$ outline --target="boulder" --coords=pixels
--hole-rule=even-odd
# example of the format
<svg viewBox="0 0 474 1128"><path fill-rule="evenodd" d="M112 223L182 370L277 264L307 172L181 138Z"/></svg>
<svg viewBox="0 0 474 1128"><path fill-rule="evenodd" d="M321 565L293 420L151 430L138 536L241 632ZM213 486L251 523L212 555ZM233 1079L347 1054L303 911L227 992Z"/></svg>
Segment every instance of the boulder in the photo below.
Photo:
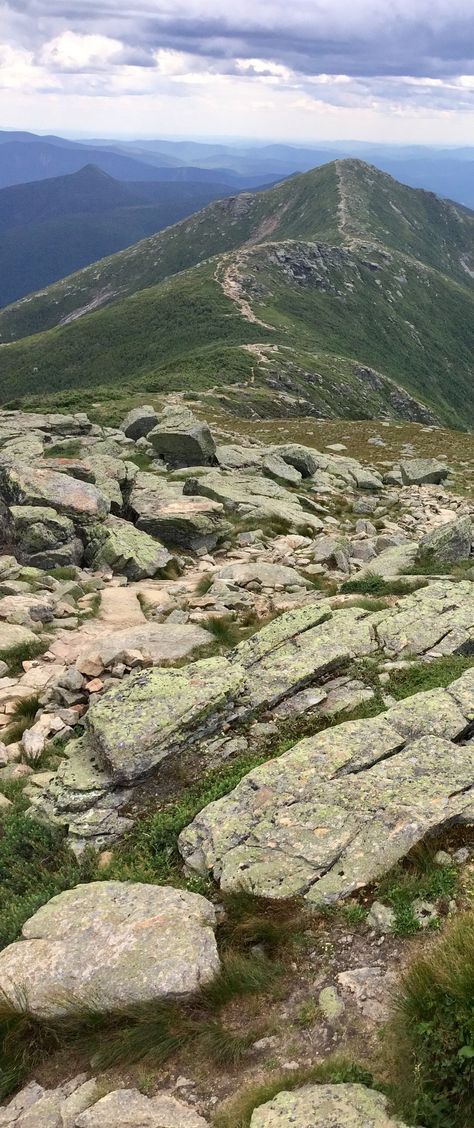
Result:
<svg viewBox="0 0 474 1128"><path fill-rule="evenodd" d="M66 517L70 517L76 524L83 525L98 521L107 516L110 508L110 502L95 486L52 470L17 462L11 466L0 466L0 494L8 504L50 507Z"/></svg>
<svg viewBox="0 0 474 1128"><path fill-rule="evenodd" d="M320 464L320 459L319 452L298 444L285 444L287 445L275 447L274 453L290 465L297 469L303 478L308 478L315 474Z"/></svg>
<svg viewBox="0 0 474 1128"><path fill-rule="evenodd" d="M223 444L216 446L215 455L217 461L220 466L225 469L238 470L250 468L259 468L262 462L263 452L262 448L249 447L232 444Z"/></svg>
<svg viewBox="0 0 474 1128"><path fill-rule="evenodd" d="M400 471L403 485L439 484L446 479L449 473L449 469L445 464L434 458L418 458L416 459L400 461Z"/></svg>
<svg viewBox="0 0 474 1128"><path fill-rule="evenodd" d="M214 574L214 580L230 581L240 586L245 586L249 583L257 581L264 587L286 587L295 585L309 588L310 582L301 575L296 569L278 564L252 562L250 563L233 563L225 565Z"/></svg>
<svg viewBox="0 0 474 1128"><path fill-rule="evenodd" d="M165 759L219 728L233 708L234 697L243 683L243 671L237 663L231 664L223 657L197 661L190 669L150 669L132 675L93 704L87 716L88 729L99 763L117 779L134 780L153 770ZM178 629L172 625L172 632Z"/></svg>
<svg viewBox="0 0 474 1128"><path fill-rule="evenodd" d="M293 1128L369 1128L406 1128L400 1120L392 1118L389 1114L387 1098L381 1094L358 1084L345 1083L330 1085L308 1085L290 1092L284 1090L271 1100L254 1111L250 1123L250 1128L284 1128L291 1124Z"/></svg>
<svg viewBox="0 0 474 1128"><path fill-rule="evenodd" d="M403 732L406 714L398 730L398 707L383 716L343 724L297 743L289 752L251 771L230 794L204 808L180 837L180 850L188 866L204 873L210 871L226 891L243 885L258 895L277 899L304 893L308 903L327 903L340 899L375 880L390 868L427 834L461 815L474 798L474 744L459 745L436 735L407 738ZM458 723L449 726L450 734L458 738L468 719L459 713ZM422 710L421 715L416 732L426 731Z"/></svg>
<svg viewBox="0 0 474 1128"><path fill-rule="evenodd" d="M212 550L224 535L228 527L224 519L224 511L222 505L203 497L189 497L183 495L183 486L168 482L153 473L139 473L132 489L130 500L131 510L136 520L137 528L162 541L169 546L183 548L198 552Z"/></svg>
<svg viewBox="0 0 474 1128"><path fill-rule="evenodd" d="M358 574L358 578L363 578L369 575L375 574L386 580L392 579L409 572L414 565L418 551L418 545L414 542L407 542L386 549L380 553L376 557L361 568Z"/></svg>
<svg viewBox="0 0 474 1128"><path fill-rule="evenodd" d="M45 1089L34 1081L21 1090L9 1103L6 1107L0 1110L0 1126L13 1125L17 1128L76 1128L78 1116L97 1101L100 1095L100 1091L95 1079L86 1080L85 1075L80 1075L54 1089Z"/></svg>
<svg viewBox="0 0 474 1128"><path fill-rule="evenodd" d="M109 1013L144 1004L192 996L220 970L214 933L215 915L213 905L202 896L165 886L109 881L80 885L53 898L23 925L21 940L10 945L0 953L0 984L2 995L14 1009L41 1018L60 1017L91 1009Z"/></svg>
<svg viewBox="0 0 474 1128"><path fill-rule="evenodd" d="M207 1128L207 1122L191 1108L167 1093L159 1093L151 1099L137 1090L120 1089L106 1095L84 1113L76 1120L74 1128Z"/></svg>
<svg viewBox="0 0 474 1128"><path fill-rule="evenodd" d="M280 480L290 485L298 485L302 480L302 475L300 471L290 463L286 461L277 454L270 453L264 456L262 463L262 468L264 472L268 477Z"/></svg>
<svg viewBox="0 0 474 1128"><path fill-rule="evenodd" d="M28 627L1 622L0 625L0 653L8 653L9 651L21 646L38 643L38 636L31 631Z"/></svg>
<svg viewBox="0 0 474 1128"><path fill-rule="evenodd" d="M249 472L235 474L216 469L188 479L184 486L184 495L189 496L203 496L223 504L226 510L242 518L250 518L258 522L270 519L286 522L295 529L312 529L317 532L323 528L323 522L315 515L303 509L297 497L280 484L256 472Z"/></svg>
<svg viewBox="0 0 474 1128"><path fill-rule="evenodd" d="M143 406L131 409L126 416L121 425L121 429L127 437L135 441L147 435L155 427L157 420L157 414L154 408L148 405Z"/></svg>
<svg viewBox="0 0 474 1128"><path fill-rule="evenodd" d="M148 438L156 453L171 467L197 466L210 464L215 458L215 444L207 424L197 419L188 408L170 406L159 416L157 424L148 434Z"/></svg>
<svg viewBox="0 0 474 1128"><path fill-rule="evenodd" d="M136 581L165 573L167 569L172 563L176 563L175 559L165 547L142 530L136 528L129 522L114 516L109 516L103 524L93 527L87 538L87 562L92 569L99 570L110 568L115 574L122 574L132 581Z"/></svg>
<svg viewBox="0 0 474 1128"><path fill-rule="evenodd" d="M74 543L74 526L70 518L59 514L51 507L23 505L15 506L10 507L11 528L12 538L17 545L19 558L25 562L35 564L37 556L43 557L51 550L56 550L62 546Z"/></svg>
<svg viewBox="0 0 474 1128"><path fill-rule="evenodd" d="M457 583L440 580L417 591L401 600L395 609L383 611L374 616L379 644L387 657L394 658L425 654L433 657L456 653L472 653L474 638L474 587L468 580Z"/></svg>
<svg viewBox="0 0 474 1128"><path fill-rule="evenodd" d="M421 539L419 547L421 555L429 555L433 560L434 564L451 564L469 558L474 538L474 527L471 517L465 516L451 521L432 530Z"/></svg>
<svg viewBox="0 0 474 1128"><path fill-rule="evenodd" d="M108 633L104 632L104 637L94 640L81 652L76 663L77 668L81 673L94 675L126 659L127 655L132 654L140 655L152 665L166 665L189 658L198 650L210 645L213 641L213 636L203 628L195 624L154 623L145 621L142 625Z"/></svg>

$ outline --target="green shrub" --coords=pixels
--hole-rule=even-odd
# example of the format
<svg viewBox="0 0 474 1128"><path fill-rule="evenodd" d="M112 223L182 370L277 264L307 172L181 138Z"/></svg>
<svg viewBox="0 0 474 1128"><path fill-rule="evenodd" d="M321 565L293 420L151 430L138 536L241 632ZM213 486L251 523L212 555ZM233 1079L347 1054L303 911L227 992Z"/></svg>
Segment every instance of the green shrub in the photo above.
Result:
<svg viewBox="0 0 474 1128"><path fill-rule="evenodd" d="M402 1113L428 1128L470 1128L474 1123L474 914L470 913L461 916L449 925L443 937L423 957L415 959L403 977L391 1028L394 1081L394 1092Z"/></svg>
<svg viewBox="0 0 474 1128"><path fill-rule="evenodd" d="M374 572L367 572L365 576L351 580L345 581L340 588L340 592L344 594L355 594L381 596L386 595L402 595L410 593L425 585L423 581L418 584L400 579L390 579L386 580L381 576Z"/></svg>

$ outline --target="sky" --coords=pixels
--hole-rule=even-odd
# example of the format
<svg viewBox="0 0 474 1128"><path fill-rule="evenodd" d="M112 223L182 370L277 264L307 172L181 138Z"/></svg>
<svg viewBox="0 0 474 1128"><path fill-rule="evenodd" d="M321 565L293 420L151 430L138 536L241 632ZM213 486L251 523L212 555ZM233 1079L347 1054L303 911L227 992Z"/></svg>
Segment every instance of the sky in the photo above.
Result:
<svg viewBox="0 0 474 1128"><path fill-rule="evenodd" d="M0 127L95 137L240 137L304 142L341 139L448 144L474 143L474 0L0 0Z"/></svg>

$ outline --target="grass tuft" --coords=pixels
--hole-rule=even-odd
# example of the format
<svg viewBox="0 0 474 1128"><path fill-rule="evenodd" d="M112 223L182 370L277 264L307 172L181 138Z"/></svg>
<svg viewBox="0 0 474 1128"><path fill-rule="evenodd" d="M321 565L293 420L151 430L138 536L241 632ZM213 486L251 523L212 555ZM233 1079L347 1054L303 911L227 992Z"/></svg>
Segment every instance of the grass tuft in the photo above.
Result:
<svg viewBox="0 0 474 1128"><path fill-rule="evenodd" d="M202 626L213 635L217 643L221 646L228 648L235 646L240 641L241 635L238 622L230 615L226 615L221 617L212 615L202 621Z"/></svg>
<svg viewBox="0 0 474 1128"><path fill-rule="evenodd" d="M340 590L341 594L355 594L381 596L394 595L403 595L412 593L419 587L425 586L424 581L420 581L419 586L415 583L401 579L392 579L386 580L381 576L374 572L369 572L364 576L359 578L346 581L341 585Z"/></svg>
<svg viewBox="0 0 474 1128"><path fill-rule="evenodd" d="M9 669L9 673L13 675L18 674L23 672L23 662L32 660L45 652L48 648L50 643L50 639L43 636L34 641L17 645L0 651L0 659L6 663Z"/></svg>
<svg viewBox="0 0 474 1128"><path fill-rule="evenodd" d="M466 913L451 923L442 937L420 958L415 959L403 976L390 1029L390 1071L397 1104L402 1114L427 1128L469 1128L474 1122L474 913Z"/></svg>

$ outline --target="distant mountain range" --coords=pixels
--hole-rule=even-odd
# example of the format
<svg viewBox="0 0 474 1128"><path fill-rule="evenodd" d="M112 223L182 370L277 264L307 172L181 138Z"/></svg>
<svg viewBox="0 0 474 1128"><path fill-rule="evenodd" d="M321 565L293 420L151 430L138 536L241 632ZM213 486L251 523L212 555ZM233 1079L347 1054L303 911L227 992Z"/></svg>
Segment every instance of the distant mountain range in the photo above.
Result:
<svg viewBox="0 0 474 1128"><path fill-rule="evenodd" d="M268 415L312 412L325 417L395 417L473 427L474 423L474 213L430 193L408 188L362 160L337 160L265 190L216 201L197 214L0 312L3 404L53 393L52 404L77 409L93 399L132 393L211 390L239 412Z"/></svg>
<svg viewBox="0 0 474 1128"><path fill-rule="evenodd" d="M0 306L4 306L85 266L126 247L174 223L204 207L211 201L229 194L229 186L212 181L167 183L162 181L120 182L92 164L73 174L0 189Z"/></svg>

